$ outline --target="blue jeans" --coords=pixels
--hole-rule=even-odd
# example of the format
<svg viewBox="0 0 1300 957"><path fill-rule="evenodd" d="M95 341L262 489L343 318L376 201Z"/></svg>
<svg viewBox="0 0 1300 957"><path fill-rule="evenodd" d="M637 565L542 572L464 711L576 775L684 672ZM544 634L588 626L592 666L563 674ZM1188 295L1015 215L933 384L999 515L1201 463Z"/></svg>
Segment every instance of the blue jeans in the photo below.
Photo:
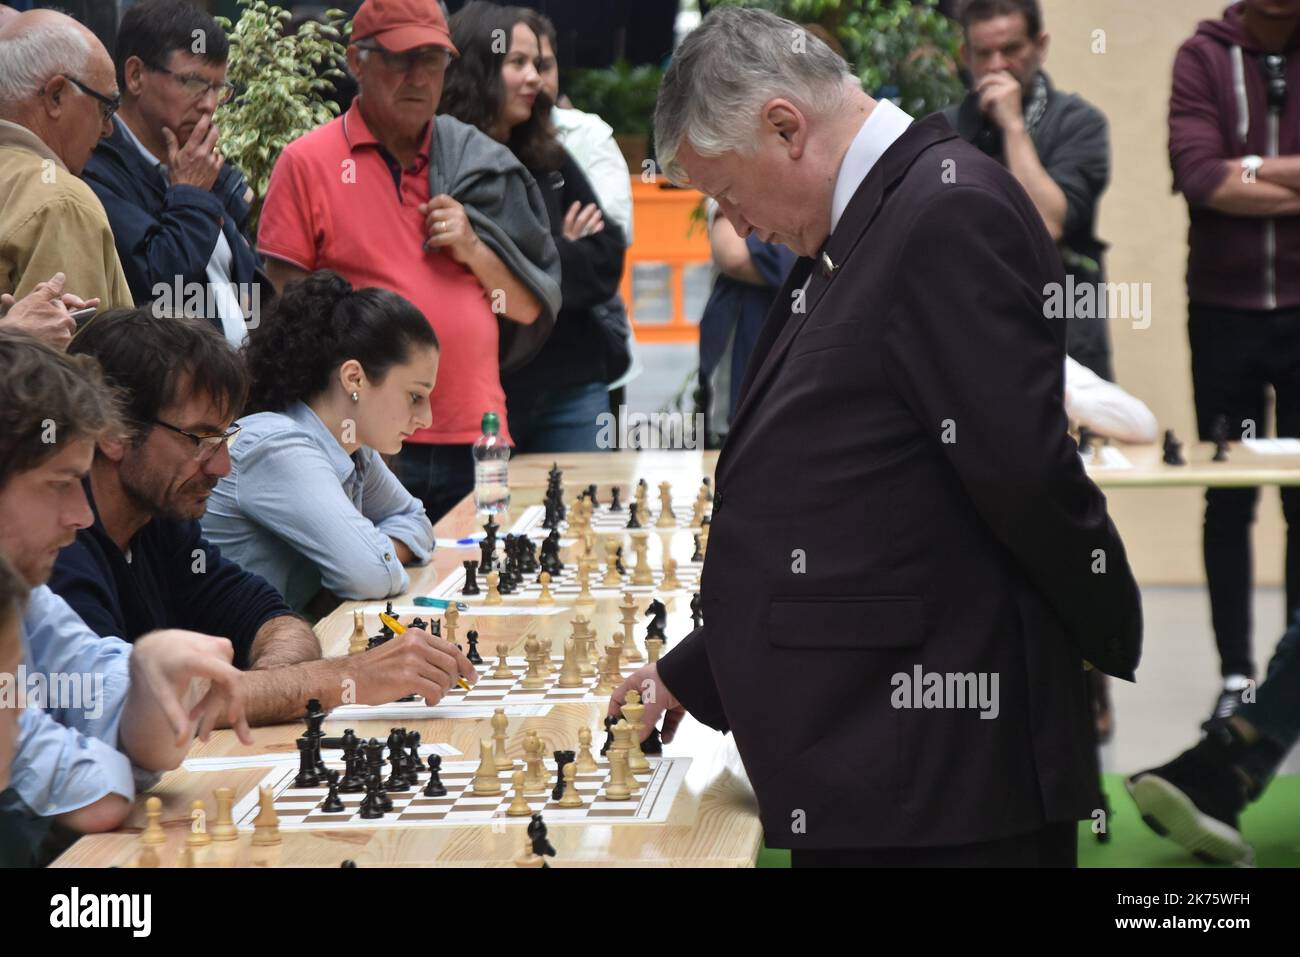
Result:
<svg viewBox="0 0 1300 957"><path fill-rule="evenodd" d="M404 446L394 463L394 471L408 491L423 502L430 521L435 524L474 489L474 463L471 444L442 445L412 443Z"/></svg>
<svg viewBox="0 0 1300 957"><path fill-rule="evenodd" d="M521 388L507 391L507 412L510 433L515 442L515 454L602 451L597 444L597 436L600 426L599 415L610 412L609 392L606 383L592 383L578 386L557 388Z"/></svg>

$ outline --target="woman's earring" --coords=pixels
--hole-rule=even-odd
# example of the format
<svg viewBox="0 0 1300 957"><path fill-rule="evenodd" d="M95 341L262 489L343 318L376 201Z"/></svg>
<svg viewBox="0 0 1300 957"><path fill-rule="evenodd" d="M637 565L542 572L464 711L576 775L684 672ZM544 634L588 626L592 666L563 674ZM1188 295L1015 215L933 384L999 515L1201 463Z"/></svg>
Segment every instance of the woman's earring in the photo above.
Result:
<svg viewBox="0 0 1300 957"><path fill-rule="evenodd" d="M359 401L360 396L358 391L353 391L351 394L351 398L354 403Z"/></svg>

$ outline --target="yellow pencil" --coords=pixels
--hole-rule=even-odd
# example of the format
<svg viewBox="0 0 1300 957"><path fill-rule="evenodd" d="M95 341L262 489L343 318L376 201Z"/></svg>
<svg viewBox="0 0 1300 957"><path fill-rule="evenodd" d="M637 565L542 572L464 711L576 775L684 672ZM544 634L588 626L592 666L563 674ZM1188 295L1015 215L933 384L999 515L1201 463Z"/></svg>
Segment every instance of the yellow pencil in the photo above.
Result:
<svg viewBox="0 0 1300 957"><path fill-rule="evenodd" d="M393 618L382 612L378 615L382 623L396 634L401 635L407 630L406 627ZM465 679L458 675L457 682L460 687L465 690L471 690L471 687Z"/></svg>

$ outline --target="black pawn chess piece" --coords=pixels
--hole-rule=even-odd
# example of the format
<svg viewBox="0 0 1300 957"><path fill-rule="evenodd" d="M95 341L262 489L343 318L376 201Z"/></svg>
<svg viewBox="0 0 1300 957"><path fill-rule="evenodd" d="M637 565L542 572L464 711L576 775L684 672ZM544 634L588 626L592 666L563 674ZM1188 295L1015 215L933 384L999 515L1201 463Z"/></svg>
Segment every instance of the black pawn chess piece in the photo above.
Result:
<svg viewBox="0 0 1300 957"><path fill-rule="evenodd" d="M598 507L599 503L597 497L597 484L590 484L587 489L587 496L592 504L593 508Z"/></svg>
<svg viewBox="0 0 1300 957"><path fill-rule="evenodd" d="M616 550L615 555L615 561L618 572L620 576L625 576L627 571L623 563L623 546L619 545Z"/></svg>
<svg viewBox="0 0 1300 957"><path fill-rule="evenodd" d="M345 869L353 869L357 868L357 864L353 860L349 859L345 859L340 863L340 868Z"/></svg>
<svg viewBox="0 0 1300 957"><path fill-rule="evenodd" d="M706 489L706 501L714 501L714 496L711 481L708 477L703 477L702 482Z"/></svg>
<svg viewBox="0 0 1300 957"><path fill-rule="evenodd" d="M368 777L365 796L360 804L358 814L361 819L372 820L384 817L383 802L385 796L382 790L382 782L377 774L371 773Z"/></svg>
<svg viewBox="0 0 1300 957"><path fill-rule="evenodd" d="M694 550L690 560L692 562L699 562L703 561L703 555L701 545L701 538L700 534L693 534L694 546Z"/></svg>
<svg viewBox="0 0 1300 957"><path fill-rule="evenodd" d="M553 755L557 768L557 781L551 793L552 800L557 802L563 797L565 789L564 772L565 765L575 761L575 752L571 750L555 750Z"/></svg>
<svg viewBox="0 0 1300 957"><path fill-rule="evenodd" d="M1229 434L1227 416L1219 415L1214 421L1212 433L1212 438L1215 443L1215 452L1212 461L1217 462L1226 462L1228 458Z"/></svg>
<svg viewBox="0 0 1300 957"><path fill-rule="evenodd" d="M694 630L698 630L702 624L702 602L700 592L694 592L690 604L690 611Z"/></svg>
<svg viewBox="0 0 1300 957"><path fill-rule="evenodd" d="M300 754L300 767L294 781L294 788L315 788L319 786L320 779L315 767L314 754L314 742L312 738L305 736L298 738L296 744Z"/></svg>
<svg viewBox="0 0 1300 957"><path fill-rule="evenodd" d="M467 633L467 638L469 649L466 656L469 661L473 664L478 665L482 664L483 660L478 650L478 643L479 635L477 630L471 629Z"/></svg>
<svg viewBox="0 0 1300 957"><path fill-rule="evenodd" d="M404 736L395 729L388 738L390 773L388 778L384 783L384 790L391 792L400 792L408 790L410 786L406 775L406 762L407 758L404 748Z"/></svg>
<svg viewBox="0 0 1300 957"><path fill-rule="evenodd" d="M437 754L431 754L428 759L429 778L422 792L426 797L437 797L446 795L447 789L440 780L439 774L441 763L441 757Z"/></svg>
<svg viewBox="0 0 1300 957"><path fill-rule="evenodd" d="M634 503L633 505L629 507L629 519L625 527L627 529L639 529L642 527L638 518L638 510Z"/></svg>
<svg viewBox="0 0 1300 957"><path fill-rule="evenodd" d="M339 796L339 772L331 769L328 773L328 793L321 806L321 811L325 813L340 813L344 811L345 807Z"/></svg>
<svg viewBox="0 0 1300 957"><path fill-rule="evenodd" d="M1164 464L1175 466L1182 466L1186 463L1181 453L1182 443L1177 440L1172 428L1164 431L1163 448L1163 460Z"/></svg>
<svg viewBox="0 0 1300 957"><path fill-rule="evenodd" d="M622 505L620 499L620 486L611 486L611 501L609 508L609 512L622 512Z"/></svg>
<svg viewBox="0 0 1300 957"><path fill-rule="evenodd" d="M481 592L476 580L476 575L479 565L478 561L472 560L467 560L463 562L465 570L465 583L462 589L462 595L470 596L480 594Z"/></svg>

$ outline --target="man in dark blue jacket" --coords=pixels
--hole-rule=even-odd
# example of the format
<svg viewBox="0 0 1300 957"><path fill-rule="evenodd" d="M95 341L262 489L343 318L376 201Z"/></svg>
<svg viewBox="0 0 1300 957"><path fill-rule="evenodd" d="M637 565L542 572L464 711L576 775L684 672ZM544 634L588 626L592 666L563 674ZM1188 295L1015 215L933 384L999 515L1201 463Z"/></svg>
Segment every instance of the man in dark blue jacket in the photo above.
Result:
<svg viewBox="0 0 1300 957"><path fill-rule="evenodd" d="M218 105L229 99L232 89L226 81L227 37L213 18L184 0L143 0L124 14L114 51L123 103L113 123L113 135L100 141L82 176L105 206L134 302L141 305L156 301L170 312L204 317L233 344L241 343L258 306L257 257L243 233L253 194L242 174L224 161L217 147L219 132L211 119Z"/></svg>

